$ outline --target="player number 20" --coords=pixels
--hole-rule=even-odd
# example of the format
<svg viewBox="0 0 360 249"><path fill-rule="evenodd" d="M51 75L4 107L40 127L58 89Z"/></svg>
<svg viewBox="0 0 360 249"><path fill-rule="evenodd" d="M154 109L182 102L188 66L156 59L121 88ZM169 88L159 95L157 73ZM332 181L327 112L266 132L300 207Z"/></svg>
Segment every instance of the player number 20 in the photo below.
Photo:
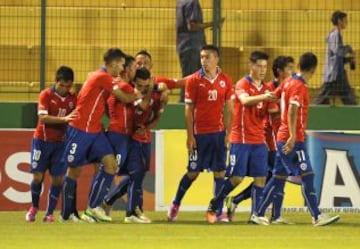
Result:
<svg viewBox="0 0 360 249"><path fill-rule="evenodd" d="M208 101L216 101L217 99L217 90L209 90L208 93Z"/></svg>

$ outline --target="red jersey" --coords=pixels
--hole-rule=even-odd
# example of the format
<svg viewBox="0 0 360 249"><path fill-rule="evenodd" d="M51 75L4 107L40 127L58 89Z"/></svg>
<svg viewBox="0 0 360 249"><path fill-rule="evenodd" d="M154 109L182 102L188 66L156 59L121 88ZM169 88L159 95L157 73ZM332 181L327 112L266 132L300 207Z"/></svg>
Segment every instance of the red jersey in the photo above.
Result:
<svg viewBox="0 0 360 249"><path fill-rule="evenodd" d="M97 133L102 131L101 119L105 111L105 107L106 101L113 89L113 78L110 74L109 75L103 67L101 69L93 73L87 81L83 85L78 97L76 109L78 113L77 119L69 123L74 128L87 132L92 133Z"/></svg>
<svg viewBox="0 0 360 249"><path fill-rule="evenodd" d="M186 81L185 90L185 104L193 104L194 108L194 134L204 134L224 131L224 123L223 112L226 101L230 100L232 93L232 83L230 77L223 73L219 73L214 80L210 80L205 77L205 74L201 68L200 70L191 75Z"/></svg>
<svg viewBox="0 0 360 249"><path fill-rule="evenodd" d="M252 82L253 82L249 75L239 80L236 84L234 98L234 116L231 129L230 140L232 143L251 144L261 144L265 143L265 129L264 125L269 109L276 108L275 104L267 101L260 102L257 104L248 106L244 106L240 100L241 96L254 96L263 94L271 90L263 83L260 88L256 87Z"/></svg>
<svg viewBox="0 0 360 249"><path fill-rule="evenodd" d="M65 97L58 95L55 91L55 87L51 87L44 90L40 93L38 104L38 115L49 115L53 116L62 117L66 116L72 112L75 108L76 104L76 97L74 94L70 94ZM46 124L40 121L39 118L36 129L34 133L34 137L41 140L51 142L63 141L65 138L65 131L67 124Z"/></svg>
<svg viewBox="0 0 360 249"><path fill-rule="evenodd" d="M135 110L134 121L134 129L135 131L137 127L142 126L146 126L151 120L153 116L163 112L163 105L160 100L161 96L161 92L153 92L151 98L151 100L149 106L146 110L141 110L140 108L136 108ZM144 143L150 143L151 141L151 131L150 129L146 129L145 134L139 134L135 132L133 134L132 138L137 141Z"/></svg>
<svg viewBox="0 0 360 249"><path fill-rule="evenodd" d="M133 126L133 122L134 108L133 103L124 103L118 100L111 94L107 101L108 108L108 112L110 120L108 130L114 132L130 135L132 131ZM134 93L134 87L129 83L123 82L116 83L120 90L121 90L125 93Z"/></svg>
<svg viewBox="0 0 360 249"><path fill-rule="evenodd" d="M281 124L277 134L277 140L282 142L286 142L289 137L288 122L288 112L290 104L296 104L299 108L297 113L296 134L296 141L300 142L304 142L305 138L305 133L307 122L307 117L310 101L309 95L305 80L302 77L295 74L286 80L275 92L276 95L281 96Z"/></svg>
<svg viewBox="0 0 360 249"><path fill-rule="evenodd" d="M152 76L152 81L153 79L154 83L160 83L162 82L166 84L168 88L168 89L172 89L177 87L177 80L159 76Z"/></svg>
<svg viewBox="0 0 360 249"><path fill-rule="evenodd" d="M269 113L268 113L267 117L265 120L265 135L266 143L268 146L269 151L276 151L276 135L278 130L280 126L281 120L279 115L275 115L277 116L275 117ZM279 83L276 79L266 84L270 91L274 91L279 85ZM280 102L276 102L278 108L280 108Z"/></svg>

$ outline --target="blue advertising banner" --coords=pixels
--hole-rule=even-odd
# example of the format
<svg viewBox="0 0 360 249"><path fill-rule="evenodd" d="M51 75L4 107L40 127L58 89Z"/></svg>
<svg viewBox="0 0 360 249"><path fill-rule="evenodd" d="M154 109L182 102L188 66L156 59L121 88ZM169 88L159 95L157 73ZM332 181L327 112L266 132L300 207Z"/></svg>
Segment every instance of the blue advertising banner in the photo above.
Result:
<svg viewBox="0 0 360 249"><path fill-rule="evenodd" d="M312 166L315 172L315 186L318 197L320 208L341 209L351 210L356 212L360 211L360 134L345 132L335 132L307 131L307 146Z"/></svg>

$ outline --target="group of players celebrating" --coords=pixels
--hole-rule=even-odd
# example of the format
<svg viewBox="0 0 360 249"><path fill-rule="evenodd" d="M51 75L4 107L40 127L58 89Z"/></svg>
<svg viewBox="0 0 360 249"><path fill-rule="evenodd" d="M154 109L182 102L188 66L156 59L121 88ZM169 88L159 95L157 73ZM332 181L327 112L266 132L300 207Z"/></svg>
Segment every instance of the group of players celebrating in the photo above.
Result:
<svg viewBox="0 0 360 249"><path fill-rule="evenodd" d="M320 213L313 182L314 175L304 141L307 117L310 100L306 85L313 75L317 66L317 57L312 53L305 53L299 58L298 73L293 72L294 61L291 57L279 56L273 62L274 81L264 83L269 55L260 51L250 53L250 73L233 85L231 79L219 67L220 52L216 46L206 45L200 50L201 69L179 81L151 75L151 55L146 51L141 51L134 57L124 54L119 48L110 48L104 55L104 66L95 72L90 73L77 96L70 91L75 77L71 68L62 65L57 71L54 85L40 93L38 108L39 121L32 140L31 159L31 171L34 177L31 186L32 204L25 217L26 221L34 221L39 207L39 200L45 171L49 170L51 178L45 222L52 222L56 219L53 214L62 191L61 221L111 222L110 209L114 202L123 195L127 194L125 223L148 223L152 221L143 213L143 194L142 183L150 164L150 130L156 126L168 98L168 89L185 86L185 117L187 136L188 162L187 171L181 179L174 199L166 216L171 223L177 219L182 199L193 182L204 169L214 173L214 198L210 201L206 216L208 223L232 221L238 204L243 200L251 197L252 203L249 223L262 225L277 224L291 224L281 214L285 181L289 175L300 176L304 197L315 226L323 226L339 221L339 216L332 217ZM81 173L82 166L93 164L95 171L88 197L87 208L81 217L77 214L76 205L77 180ZM241 193L234 197L228 195L234 188L241 183L245 176L254 177L254 182ZM111 122L105 132L100 120L106 112ZM119 184L110 189L116 174L123 176ZM273 208L270 220L265 217L265 211L271 203ZM229 149L229 164L226 168L226 157ZM227 213L223 214L224 200L227 207Z"/></svg>

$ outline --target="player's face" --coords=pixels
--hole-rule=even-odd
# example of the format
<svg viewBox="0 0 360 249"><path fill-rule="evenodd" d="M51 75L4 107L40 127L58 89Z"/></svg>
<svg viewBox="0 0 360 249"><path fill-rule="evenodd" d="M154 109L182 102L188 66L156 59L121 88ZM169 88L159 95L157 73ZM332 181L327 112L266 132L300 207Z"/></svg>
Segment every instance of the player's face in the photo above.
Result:
<svg viewBox="0 0 360 249"><path fill-rule="evenodd" d="M143 94L145 94L149 91L150 87L151 79L144 80L139 78L137 78L135 84L136 82L135 86L137 90Z"/></svg>
<svg viewBox="0 0 360 249"><path fill-rule="evenodd" d="M213 70L217 68L219 59L216 53L216 52L209 50L202 50L200 53L201 65L205 72L208 72Z"/></svg>
<svg viewBox="0 0 360 249"><path fill-rule="evenodd" d="M288 71L289 76L293 74L295 71L295 67L294 63L290 62L291 63L288 63L285 69Z"/></svg>
<svg viewBox="0 0 360 249"><path fill-rule="evenodd" d="M135 59L137 67L137 68L141 68L144 67L150 71L151 71L152 66L152 62L150 58L149 57L145 55L140 54L138 55L137 55Z"/></svg>
<svg viewBox="0 0 360 249"><path fill-rule="evenodd" d="M345 17L341 19L338 21L338 23L341 29L345 29L347 26L348 22L347 17Z"/></svg>
<svg viewBox="0 0 360 249"><path fill-rule="evenodd" d="M267 68L267 60L257 60L256 63L251 63L250 68L251 66L251 74L255 81L256 80L264 80L266 74Z"/></svg>
<svg viewBox="0 0 360 249"><path fill-rule="evenodd" d="M57 81L55 85L55 89L56 93L60 95L61 96L65 96L69 93L71 88L73 84L73 81L69 80L68 81L62 80L58 81Z"/></svg>
<svg viewBox="0 0 360 249"><path fill-rule="evenodd" d="M292 74L292 67L289 62L285 67L284 69L279 69L278 71L279 75L279 79L283 80L284 79L288 77Z"/></svg>
<svg viewBox="0 0 360 249"><path fill-rule="evenodd" d="M110 69L109 73L114 77L118 77L123 70L124 70L125 58L120 58L115 60L110 63Z"/></svg>
<svg viewBox="0 0 360 249"><path fill-rule="evenodd" d="M136 72L137 68L137 65L134 60L125 70L126 70L126 73L129 80L132 81L135 77Z"/></svg>

